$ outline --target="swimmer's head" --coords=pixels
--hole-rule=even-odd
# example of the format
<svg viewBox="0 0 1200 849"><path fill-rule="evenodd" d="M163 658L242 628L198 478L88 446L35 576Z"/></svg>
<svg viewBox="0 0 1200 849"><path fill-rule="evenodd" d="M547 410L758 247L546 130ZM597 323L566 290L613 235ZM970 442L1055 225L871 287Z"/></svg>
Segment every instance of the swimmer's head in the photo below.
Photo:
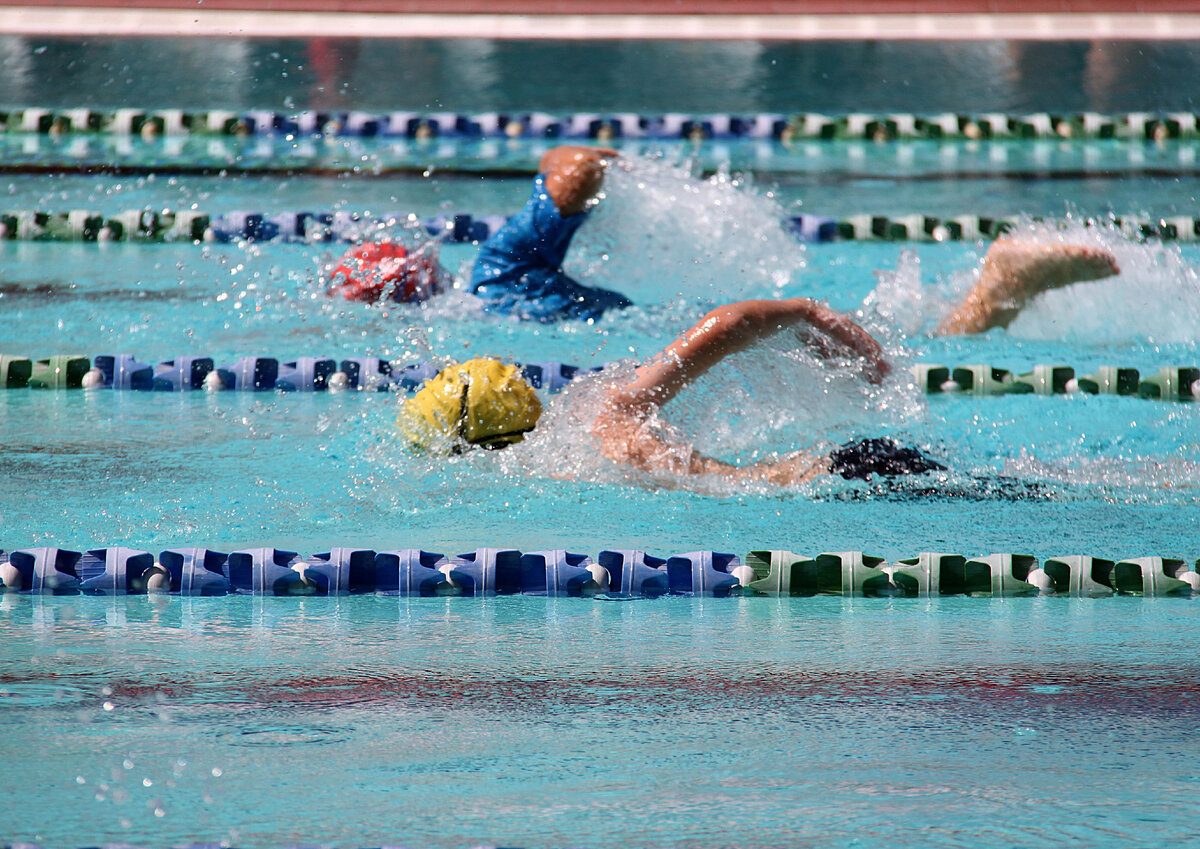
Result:
<svg viewBox="0 0 1200 849"><path fill-rule="evenodd" d="M404 402L397 418L397 429L414 446L430 452L458 452L470 446L500 448L523 440L524 434L533 429L541 413L541 404L535 392L522 377L517 367L486 358L478 358L445 368L415 395Z"/></svg>
<svg viewBox="0 0 1200 849"><path fill-rule="evenodd" d="M395 241L363 242L344 254L331 274L332 293L340 294L347 299L372 303L382 300L397 302L413 302L424 301L444 288L445 274L437 260L435 245L431 243L413 249Z"/></svg>

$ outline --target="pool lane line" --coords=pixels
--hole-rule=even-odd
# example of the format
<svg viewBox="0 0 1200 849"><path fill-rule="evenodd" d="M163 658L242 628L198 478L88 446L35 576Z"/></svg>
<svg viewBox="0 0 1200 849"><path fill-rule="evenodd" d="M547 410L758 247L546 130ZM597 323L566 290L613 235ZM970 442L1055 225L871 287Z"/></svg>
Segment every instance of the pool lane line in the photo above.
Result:
<svg viewBox="0 0 1200 849"><path fill-rule="evenodd" d="M140 705L161 698L193 705L251 704L317 708L412 702L473 710L488 706L543 711L546 705L607 705L617 695L726 706L732 697L747 699L756 705L775 700L885 696L944 696L919 707L923 711L959 711L965 702L1030 702L1086 712L1106 712L1118 707L1144 714L1200 714L1200 680L1195 663L1178 660L1158 666L1129 661L1099 665L1015 658L1011 661L964 665L952 660L934 668L881 665L866 676L861 671L813 666L777 668L765 676L760 665L683 663L677 659L640 667L636 676L603 668L575 668L560 676L550 667L536 675L460 668L449 662L429 671L382 663L372 670L316 668L303 673L277 669L230 672L216 687L211 674L181 669L143 673L130 672L106 678L107 693L97 692L94 671L52 672L30 667L0 675L0 687L15 692L34 686L68 689L80 701L100 706L106 699ZM236 641L240 635L231 631L226 638Z"/></svg>
<svg viewBox="0 0 1200 849"><path fill-rule="evenodd" d="M693 143L732 141L823 142L870 141L876 143L924 140L978 142L1103 140L1163 143L1200 137L1200 122L1194 111L970 113L854 112L828 114L812 112L585 112L557 113L510 110L502 112L440 112L310 109L297 111L145 109L131 107L103 110L86 107L52 109L36 106L0 109L0 134L25 138L42 136L67 141L96 136L149 141L161 138L280 138L290 142L351 139L390 139L429 143L439 140L484 140L518 142L599 141L612 144L627 141L685 141Z"/></svg>
<svg viewBox="0 0 1200 849"><path fill-rule="evenodd" d="M130 209L110 216L85 208L59 212L32 210L0 211L0 241L67 243L172 243L281 242L310 244L359 243L372 237L386 239L395 227L421 227L428 236L449 243L480 243L498 232L508 218L503 215L476 216L468 213L447 213L429 218L393 210L376 214L372 212L300 210L265 213L246 209L213 215L198 210ZM1046 216L997 217L963 214L946 216L857 214L837 218L806 213L782 216L781 227L802 242L861 241L915 242L979 241L995 238L1013 230L1022 221L1041 222ZM1200 217L1173 215L1158 217L1108 215L1083 218L1084 225L1108 227L1131 238L1193 243L1200 240Z"/></svg>
<svg viewBox="0 0 1200 849"><path fill-rule="evenodd" d="M602 14L554 14L562 5L543 6L534 14L487 14L490 8L480 3L473 12L437 13L445 6L425 5L422 12L394 13L216 10L193 6L187 9L75 7L65 5L0 7L0 34L44 36L168 36L305 38L310 37L438 39L460 38L558 40L706 40L797 41L822 40L1006 40L1029 41L1098 40L1200 40L1200 14L1151 11L1098 13L1052 11L1063 7L1047 3L1040 12L994 12L969 6L959 13L877 13L876 6L857 14L804 14L810 7L792 6L798 14L761 14L739 5L736 14L638 14L647 7L633 4L617 15L609 7L584 5L582 11ZM1020 8L1038 10L1039 4L1028 2Z"/></svg>
<svg viewBox="0 0 1200 849"><path fill-rule="evenodd" d="M429 181L431 169L435 176L443 174L448 175L493 178L529 178L537 173L535 165L506 168L490 166L480 169L424 164L377 167L349 167L345 168L281 166L181 165L174 163L147 165L99 163L93 164L66 163L62 164L17 164L0 162L0 174L18 176L64 175L101 176L147 176L152 175L205 177L246 176L299 177L371 179L405 177ZM1177 176L1181 172L1172 172L1169 176Z"/></svg>
<svg viewBox="0 0 1200 849"><path fill-rule="evenodd" d="M340 390L417 391L440 372L438 365L422 360L401 364L377 357L299 357L288 361L264 356L243 356L221 365L212 357L187 355L156 363L139 362L133 354L104 354L93 357L65 354L38 359L0 352L0 389L123 390L138 392L225 391L334 392ZM1078 374L1073 367L1059 363L1035 364L1028 373L1017 373L988 364L946 365L920 362L907 368L916 386L927 394L977 397L1034 394L1046 397L1077 394L1130 396L1144 399L1187 402L1200 400L1200 369L1193 365L1162 366L1144 376L1137 367L1104 364L1089 374ZM533 388L558 393L577 377L602 370L605 366L582 367L555 361L532 361L515 363Z"/></svg>
<svg viewBox="0 0 1200 849"><path fill-rule="evenodd" d="M0 591L47 595L176 593L191 596L296 596L365 594L486 597L524 594L621 600L679 595L705 597L835 595L845 597L881 598L962 595L994 598L1051 595L1098 599L1118 595L1190 597L1200 591L1200 574L1191 560L1150 554L1115 560L1083 554L1058 555L1042 560L1030 554L1009 551L971 557L949 552L927 552L894 561L858 550L802 554L789 550L752 550L744 556L700 548L662 558L640 549L604 549L596 557L563 549L522 550L485 546L454 556L416 548L381 550L342 546L307 555L267 546L220 552L199 546L163 550L157 555L132 547L108 545L80 552L48 545L0 552Z"/></svg>

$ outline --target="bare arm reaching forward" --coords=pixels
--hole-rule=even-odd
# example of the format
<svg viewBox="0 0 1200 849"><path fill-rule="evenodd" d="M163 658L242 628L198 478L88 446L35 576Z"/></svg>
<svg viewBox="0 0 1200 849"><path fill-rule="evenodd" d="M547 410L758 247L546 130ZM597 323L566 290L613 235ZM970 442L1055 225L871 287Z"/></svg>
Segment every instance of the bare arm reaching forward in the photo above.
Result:
<svg viewBox="0 0 1200 849"><path fill-rule="evenodd" d="M826 358L850 352L865 359L867 379L879 383L890 369L878 344L867 332L846 317L806 297L780 301L746 301L714 309L648 363L638 368L631 383L611 389L592 429L601 442L601 452L610 459L646 471L666 471L674 473L716 473L735 478L764 480L777 483L792 483L807 480L824 470L823 458L795 454L776 462L737 466L709 458L664 438L652 425L655 411L723 359L783 330L810 328L821 332L812 348Z"/></svg>

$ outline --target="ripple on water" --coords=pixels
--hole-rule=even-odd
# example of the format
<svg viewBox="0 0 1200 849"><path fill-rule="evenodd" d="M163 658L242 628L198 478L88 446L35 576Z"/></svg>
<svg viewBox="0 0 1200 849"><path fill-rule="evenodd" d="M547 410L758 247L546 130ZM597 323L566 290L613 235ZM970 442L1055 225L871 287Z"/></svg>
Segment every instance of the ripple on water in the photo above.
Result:
<svg viewBox="0 0 1200 849"><path fill-rule="evenodd" d="M218 736L230 745L244 747L286 747L306 745L325 745L343 742L349 739L352 735L347 729L333 729L307 725L294 725L265 724L245 726L221 732Z"/></svg>
<svg viewBox="0 0 1200 849"><path fill-rule="evenodd" d="M81 687L58 683L27 681L23 682L10 682L0 685L0 708L20 708L78 704L90 699L93 695Z"/></svg>

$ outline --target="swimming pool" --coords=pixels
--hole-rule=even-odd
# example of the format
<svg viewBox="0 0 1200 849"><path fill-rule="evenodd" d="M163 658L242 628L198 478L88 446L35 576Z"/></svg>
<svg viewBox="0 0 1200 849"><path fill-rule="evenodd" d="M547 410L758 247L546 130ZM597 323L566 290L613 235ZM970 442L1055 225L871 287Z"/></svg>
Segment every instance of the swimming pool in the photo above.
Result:
<svg viewBox="0 0 1200 849"><path fill-rule="evenodd" d="M0 840L66 847L100 844L519 846L1042 845L1051 842L1150 847L1187 839L1195 829L1195 663L1187 647L1196 599L763 598L563 599L522 596L487 598L56 597L7 594L0 599L0 760L20 805L11 805ZM796 490L708 485L698 492L599 463L571 422L571 393L556 402L544 436L505 452L468 454L435 464L396 445L394 394L7 392L0 396L0 547L130 545L152 551L199 544L222 552L265 544L310 555L340 545L459 553L481 547L646 550L660 557L692 550L864 551L893 561L923 551L1197 558L1197 405L1108 396L926 397L903 379L867 395L774 347L725 366L671 411L705 450L740 459L809 442L891 434L925 445L954 469L936 488L826 481ZM974 174L993 148L917 146L907 167L892 147L829 143L814 154L776 149L750 180L694 178L663 160L633 159L579 238L571 267L606 285L627 287L639 306L602 323L537 326L484 316L462 291L414 307L373 308L324 298L320 276L340 246L278 243L72 244L0 242L0 351L34 355L131 352L147 363L179 356L379 356L399 361L479 355L594 366L653 354L714 301L804 293L865 314L901 362L990 363L1022 372L1039 363L1141 368L1196 363L1200 307L1196 246L1146 244L1081 221L1108 213L1193 214L1184 142L1164 148L1101 144L1104 161L1125 164L1139 149L1162 173L1077 174L1086 144L1065 142L1039 163L1034 143L1007 146L1014 164ZM1045 296L1008 330L955 340L926 335L983 255L983 243L799 243L775 228L782 213L1060 214L1063 233L1113 249L1123 277ZM427 176L8 176L5 209L389 210L490 215L515 210L528 191L528 178L434 174ZM475 247L448 243L442 262L462 275ZM1059 231L1025 223L1022 232L1058 239Z"/></svg>

